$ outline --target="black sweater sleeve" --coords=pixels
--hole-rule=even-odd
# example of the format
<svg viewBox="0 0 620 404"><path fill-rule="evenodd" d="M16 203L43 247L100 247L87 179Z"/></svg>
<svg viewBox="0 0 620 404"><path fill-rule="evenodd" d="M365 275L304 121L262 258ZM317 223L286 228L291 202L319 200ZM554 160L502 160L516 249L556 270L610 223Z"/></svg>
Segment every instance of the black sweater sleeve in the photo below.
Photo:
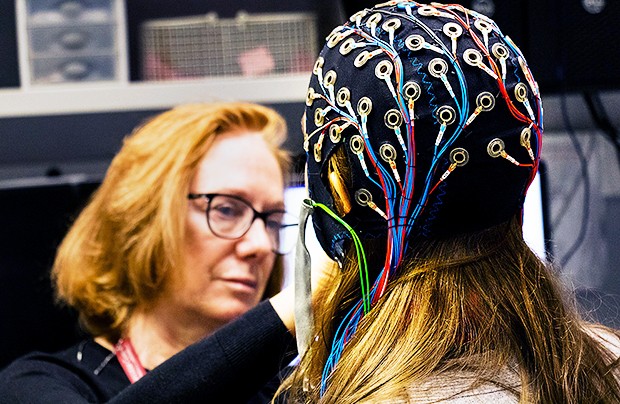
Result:
<svg viewBox="0 0 620 404"><path fill-rule="evenodd" d="M99 376L75 363L75 351L71 350L57 354L33 354L18 360L0 373L0 403L72 403L102 402L111 397L108 403L180 403L209 402L244 403L253 397L292 359L295 352L294 338L285 327L269 302L263 302L236 320L223 327L210 336L180 352L151 371L136 383L123 388L124 384L128 382L121 373L116 377L104 378L103 374L117 368L108 366ZM119 377L121 385L112 385Z"/></svg>
<svg viewBox="0 0 620 404"><path fill-rule="evenodd" d="M295 356L294 339L279 318L270 303L262 302L258 306L236 320L225 326L209 337L185 349L153 370L139 381L126 389L110 402L117 403L134 403L139 402L162 403L214 402L243 403L249 399Z"/></svg>

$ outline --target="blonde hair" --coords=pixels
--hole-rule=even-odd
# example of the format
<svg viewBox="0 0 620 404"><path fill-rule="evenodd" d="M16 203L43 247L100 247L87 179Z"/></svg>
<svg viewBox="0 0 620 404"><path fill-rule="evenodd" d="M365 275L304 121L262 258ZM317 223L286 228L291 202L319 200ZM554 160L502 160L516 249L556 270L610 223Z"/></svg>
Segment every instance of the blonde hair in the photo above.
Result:
<svg viewBox="0 0 620 404"><path fill-rule="evenodd" d="M284 176L288 171L288 154L279 148L287 135L285 120L271 108L247 103L214 103L185 105L166 111L140 126L124 141L122 148L113 160L101 185L75 222L59 247L52 272L58 299L77 309L82 324L93 336L103 336L113 341L119 337L133 309L153 301L168 282L174 269L183 265L182 249L185 232L186 197L197 166L217 136L226 132L245 130L260 132L270 146L282 169ZM266 293L266 298L280 290L282 278L282 261L277 259Z"/></svg>
<svg viewBox="0 0 620 404"><path fill-rule="evenodd" d="M322 398L320 394L321 377L337 326L360 296L357 254L349 245L341 273L333 288L315 300L315 339L295 370L280 388L279 394L285 394L290 402L358 403L363 402L408 402L410 388L439 376L458 374L474 375L478 384L493 383L510 391L523 403L537 402L544 403L620 402L620 388L614 374L619 360L590 333L588 324L580 319L575 308L569 303L553 272L528 247L523 240L519 214L509 222L478 232L431 240L420 238L411 240L408 254L392 279L385 294L362 320L330 376ZM371 268L381 268L385 255L385 240L365 240L364 245ZM506 368L516 369L521 387L510 387L497 376ZM338 172L346 182L347 173Z"/></svg>

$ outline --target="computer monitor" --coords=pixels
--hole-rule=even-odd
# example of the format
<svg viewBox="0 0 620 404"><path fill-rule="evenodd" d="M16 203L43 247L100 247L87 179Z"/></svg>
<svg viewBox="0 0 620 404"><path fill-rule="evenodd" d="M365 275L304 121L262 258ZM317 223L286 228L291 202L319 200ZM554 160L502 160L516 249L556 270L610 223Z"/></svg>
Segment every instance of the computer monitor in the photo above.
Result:
<svg viewBox="0 0 620 404"><path fill-rule="evenodd" d="M547 215L547 208L544 175L544 166L542 166L528 190L524 204L523 233L525 241L536 254L542 259L546 259L551 252L549 250L549 240L550 236L548 228Z"/></svg>

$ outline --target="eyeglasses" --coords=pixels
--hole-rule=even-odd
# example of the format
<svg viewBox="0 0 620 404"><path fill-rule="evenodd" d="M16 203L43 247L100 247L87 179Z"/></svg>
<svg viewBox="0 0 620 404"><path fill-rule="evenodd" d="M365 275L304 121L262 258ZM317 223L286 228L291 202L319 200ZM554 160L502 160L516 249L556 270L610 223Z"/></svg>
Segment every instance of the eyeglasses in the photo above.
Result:
<svg viewBox="0 0 620 404"><path fill-rule="evenodd" d="M282 210L274 210L263 212L259 212L246 201L236 196L213 193L207 194L197 194L191 193L187 196L189 200L205 199L207 203L205 213L208 226L212 233L218 237L225 239L237 239L244 236L258 217L265 223L265 228L270 240L273 252L281 255L289 253L295 245L298 221L297 217Z"/></svg>

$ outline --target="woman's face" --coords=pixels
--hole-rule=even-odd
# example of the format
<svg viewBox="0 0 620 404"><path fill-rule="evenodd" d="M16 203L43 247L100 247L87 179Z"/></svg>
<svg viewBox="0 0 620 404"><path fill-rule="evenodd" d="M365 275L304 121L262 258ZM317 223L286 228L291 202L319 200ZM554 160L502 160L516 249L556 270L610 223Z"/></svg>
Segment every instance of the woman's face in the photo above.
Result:
<svg viewBox="0 0 620 404"><path fill-rule="evenodd" d="M263 221L257 218L244 236L235 240L224 239L214 235L207 224L205 212L208 202L204 199L188 200L188 210L186 218L185 251L185 267L180 269L172 281L169 297L176 313L218 327L237 317L256 305L263 295L276 258ZM275 157L258 132L240 131L219 135L201 161L190 185L189 193L206 194L214 193L237 196L248 202L256 211L263 212L284 208L283 196L284 188L282 171Z"/></svg>

